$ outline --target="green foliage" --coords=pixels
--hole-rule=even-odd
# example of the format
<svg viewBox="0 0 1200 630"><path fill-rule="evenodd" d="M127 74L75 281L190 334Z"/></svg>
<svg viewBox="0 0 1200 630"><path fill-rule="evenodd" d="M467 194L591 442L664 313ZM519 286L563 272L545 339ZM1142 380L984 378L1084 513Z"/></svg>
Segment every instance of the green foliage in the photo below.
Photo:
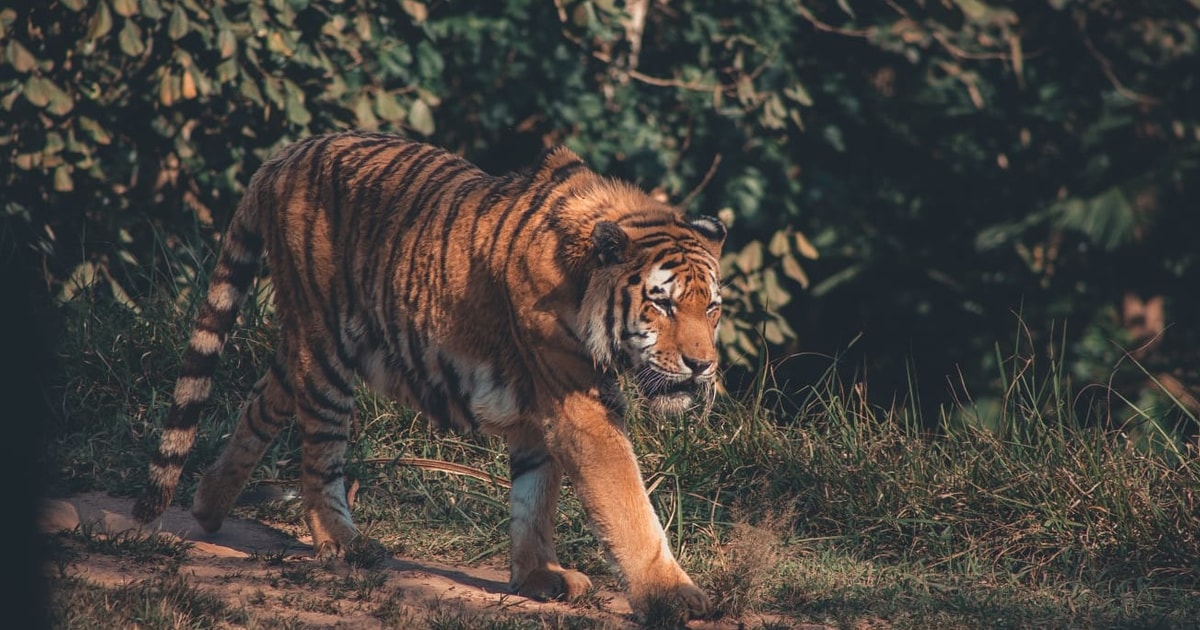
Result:
<svg viewBox="0 0 1200 630"><path fill-rule="evenodd" d="M131 306L174 276L162 274L169 253L193 256L197 273L208 263L190 252L224 224L250 174L273 149L305 135L350 127L399 131L444 145L496 172L524 166L545 144L566 143L600 169L731 223L725 358L751 366L801 350L835 354L857 337L881 400L915 382L932 417L953 372L972 385L992 385L991 343L1007 332L1012 310L1020 309L1040 344L1052 322L1070 318L1067 352L1097 381L1110 366L1088 348L1096 336L1116 338L1114 302L1125 292L1165 296L1172 322L1198 318L1197 265L1189 212L1200 200L1200 83L1194 61L1200 45L1196 3L1121 5L1104 0L1037 3L805 0L791 2L527 0L480 2L249 0L63 0L0 8L0 181L4 213L28 221L50 282L65 299L88 287L102 288ZM1193 363L1200 341L1186 326L1169 330L1175 366ZM817 376L797 368L801 382Z"/></svg>

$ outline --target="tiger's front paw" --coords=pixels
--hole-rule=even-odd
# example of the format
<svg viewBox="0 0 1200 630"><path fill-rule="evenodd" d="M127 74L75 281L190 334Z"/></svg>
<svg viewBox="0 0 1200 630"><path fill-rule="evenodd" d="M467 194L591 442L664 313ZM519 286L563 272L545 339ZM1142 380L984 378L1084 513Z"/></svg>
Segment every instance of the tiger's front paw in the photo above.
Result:
<svg viewBox="0 0 1200 630"><path fill-rule="evenodd" d="M512 588L518 594L538 600L564 599L569 601L577 599L592 589L592 583L586 575L578 571L562 568L539 567L534 569L518 580L514 577Z"/></svg>
<svg viewBox="0 0 1200 630"><path fill-rule="evenodd" d="M665 627L684 623L689 619L706 618L711 608L708 596L699 588L689 582L684 582L665 589L656 589L640 596L634 595L631 602L634 610L648 625L655 627Z"/></svg>
<svg viewBox="0 0 1200 630"><path fill-rule="evenodd" d="M315 546L314 553L316 560L325 562L337 560L344 560L350 565L361 568L372 568L379 565L389 555L385 545L367 536L358 535L343 544L333 540L325 540Z"/></svg>

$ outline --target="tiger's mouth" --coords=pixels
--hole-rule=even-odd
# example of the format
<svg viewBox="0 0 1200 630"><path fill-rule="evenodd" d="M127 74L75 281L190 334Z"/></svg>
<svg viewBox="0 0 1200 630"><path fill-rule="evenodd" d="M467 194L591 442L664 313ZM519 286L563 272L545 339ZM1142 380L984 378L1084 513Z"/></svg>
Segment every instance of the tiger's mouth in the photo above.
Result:
<svg viewBox="0 0 1200 630"><path fill-rule="evenodd" d="M692 404L704 386L693 377L677 380L671 375L652 370L644 370L639 373L637 380L639 389L646 398L652 410L661 413L675 414L687 410Z"/></svg>

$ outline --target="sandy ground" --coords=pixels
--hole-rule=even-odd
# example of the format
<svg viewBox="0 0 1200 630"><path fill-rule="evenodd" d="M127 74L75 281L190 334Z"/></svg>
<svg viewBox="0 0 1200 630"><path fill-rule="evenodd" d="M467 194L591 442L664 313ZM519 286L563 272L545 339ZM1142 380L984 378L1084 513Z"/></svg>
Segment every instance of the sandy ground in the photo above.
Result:
<svg viewBox="0 0 1200 630"><path fill-rule="evenodd" d="M205 534L185 508L171 507L161 518L161 530L193 543L179 571L196 585L236 607L243 606L257 619L279 618L294 621L294 625L317 628L376 628L387 627L375 614L382 600L397 592L405 610L417 620L448 611L490 617L496 615L533 616L543 619L548 627L554 627L556 619L585 616L595 619L601 627L638 627L625 598L618 592L602 591L587 604L574 606L555 602L539 602L511 594L507 588L507 570L490 566L453 566L430 560L390 556L380 568L386 582L374 588L372 597L330 598L326 584L357 571L344 563L315 563L308 543L261 522L230 517L218 533ZM133 500L92 492L67 499L47 500L40 518L41 529L47 533L73 529L81 523L90 524L94 531L114 534L139 528L130 516ZM164 568L158 563L142 563L112 555L82 553L67 566L67 573L108 587L127 584L159 574ZM737 620L692 621L688 628L732 629L761 626L765 619L756 616ZM314 579L281 580L281 572L288 567L301 570L312 567ZM826 626L803 625L795 627L820 630ZM149 530L158 531L153 523Z"/></svg>

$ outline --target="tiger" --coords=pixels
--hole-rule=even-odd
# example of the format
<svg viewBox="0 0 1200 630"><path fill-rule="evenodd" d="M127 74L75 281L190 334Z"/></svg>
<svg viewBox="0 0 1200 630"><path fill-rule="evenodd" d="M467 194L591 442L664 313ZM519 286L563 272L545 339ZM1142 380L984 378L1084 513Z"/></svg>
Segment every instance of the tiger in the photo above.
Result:
<svg viewBox="0 0 1200 630"><path fill-rule="evenodd" d="M209 399L218 359L265 256L274 291L278 346L240 410L236 428L196 489L191 513L206 532L217 532L268 446L288 422L296 421L301 436L301 508L317 558L341 558L363 540L352 520L346 489L346 457L357 382L426 414L442 427L503 437L510 468L511 591L537 599L577 599L593 588L587 575L559 564L554 546L554 524L563 474L571 481L595 534L636 612L662 600L700 617L709 609L708 597L679 565L653 509L625 426L629 400L618 376L628 374L634 402L670 415L711 402L718 362L717 329L721 314L719 261L727 230L717 218L688 214L619 179L601 176L567 147L546 148L530 167L492 176L451 151L392 134L343 131L298 140L269 158L253 174L224 234L204 299L199 304L146 484L132 511L140 523L153 523L169 505L195 438L202 405Z"/></svg>

